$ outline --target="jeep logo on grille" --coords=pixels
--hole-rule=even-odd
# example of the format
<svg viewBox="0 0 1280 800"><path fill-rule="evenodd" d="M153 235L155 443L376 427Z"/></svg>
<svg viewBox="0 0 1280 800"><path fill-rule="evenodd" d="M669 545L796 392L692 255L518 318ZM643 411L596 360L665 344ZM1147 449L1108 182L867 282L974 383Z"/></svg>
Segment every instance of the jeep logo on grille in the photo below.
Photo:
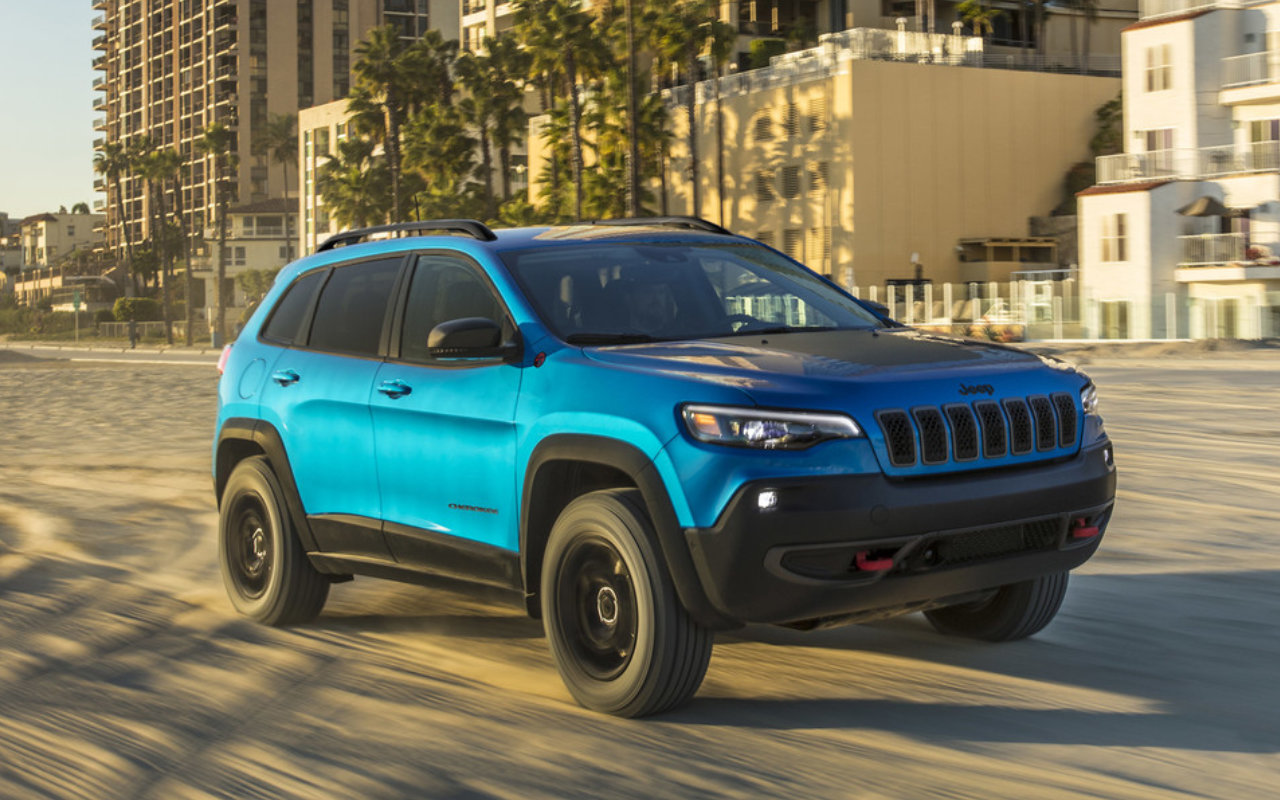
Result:
<svg viewBox="0 0 1280 800"><path fill-rule="evenodd" d="M983 394L989 396L994 395L994 387L989 384L969 385L961 384L959 394L963 396L978 394Z"/></svg>

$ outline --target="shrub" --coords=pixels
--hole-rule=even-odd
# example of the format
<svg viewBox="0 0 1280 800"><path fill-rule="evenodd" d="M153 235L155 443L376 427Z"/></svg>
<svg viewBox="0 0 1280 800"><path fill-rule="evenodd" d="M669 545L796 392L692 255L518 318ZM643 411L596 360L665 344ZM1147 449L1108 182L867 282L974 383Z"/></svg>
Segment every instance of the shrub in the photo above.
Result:
<svg viewBox="0 0 1280 800"><path fill-rule="evenodd" d="M113 316L118 321L153 321L161 319L161 311L160 304L154 299L142 297L123 297L116 300L113 309Z"/></svg>
<svg viewBox="0 0 1280 800"><path fill-rule="evenodd" d="M117 321L114 310L112 309L104 308L97 311L94 316L95 323L108 323Z"/></svg>

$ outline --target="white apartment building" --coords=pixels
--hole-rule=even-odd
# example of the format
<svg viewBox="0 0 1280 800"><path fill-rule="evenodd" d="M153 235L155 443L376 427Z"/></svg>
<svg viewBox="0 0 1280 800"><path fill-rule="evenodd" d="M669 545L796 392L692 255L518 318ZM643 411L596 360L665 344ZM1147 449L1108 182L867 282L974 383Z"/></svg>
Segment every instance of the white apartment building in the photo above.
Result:
<svg viewBox="0 0 1280 800"><path fill-rule="evenodd" d="M229 323L233 325L249 301L236 284L235 276L248 270L278 270L298 257L297 204L293 199L274 198L229 208L227 213L226 280L223 289L226 298ZM193 256L192 274L196 281L193 301L198 309L202 309L207 319L212 319L215 281L214 266L218 244L214 237L203 241Z"/></svg>
<svg viewBox="0 0 1280 800"><path fill-rule="evenodd" d="M1280 1L1143 0L1140 20L1123 33L1124 153L1097 159L1097 184L1078 196L1079 244L1087 334L1104 338L1249 337L1280 336Z"/></svg>
<svg viewBox="0 0 1280 800"><path fill-rule="evenodd" d="M30 216L21 221L21 243L24 265L29 268L49 266L78 249L91 249L103 243L103 236L100 230L96 230L105 220L105 214L58 214L46 213Z"/></svg>

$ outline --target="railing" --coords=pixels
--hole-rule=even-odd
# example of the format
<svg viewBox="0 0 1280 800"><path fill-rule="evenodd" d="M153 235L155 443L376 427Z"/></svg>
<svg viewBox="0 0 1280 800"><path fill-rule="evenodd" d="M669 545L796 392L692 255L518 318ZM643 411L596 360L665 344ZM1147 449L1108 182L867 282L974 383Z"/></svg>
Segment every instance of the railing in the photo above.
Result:
<svg viewBox="0 0 1280 800"><path fill-rule="evenodd" d="M1274 75L1272 70L1268 68L1269 60L1267 51L1227 57L1222 59L1223 73L1223 88L1228 88L1268 83L1276 80L1278 76Z"/></svg>
<svg viewBox="0 0 1280 800"><path fill-rule="evenodd" d="M1181 244L1181 256L1178 266L1194 266L1217 265L1245 260L1247 246L1244 233L1220 233L1183 236L1178 237Z"/></svg>
<svg viewBox="0 0 1280 800"><path fill-rule="evenodd" d="M1239 8L1242 4L1236 0L1139 0L1139 16L1144 19L1158 17L1176 15L1200 10L1218 8Z"/></svg>
<svg viewBox="0 0 1280 800"><path fill-rule="evenodd" d="M1129 153L1101 156L1096 159L1097 184L1111 184L1169 179L1194 179L1243 173L1280 171L1280 141L1262 141L1241 146L1231 145L1182 150L1162 150L1143 153Z"/></svg>

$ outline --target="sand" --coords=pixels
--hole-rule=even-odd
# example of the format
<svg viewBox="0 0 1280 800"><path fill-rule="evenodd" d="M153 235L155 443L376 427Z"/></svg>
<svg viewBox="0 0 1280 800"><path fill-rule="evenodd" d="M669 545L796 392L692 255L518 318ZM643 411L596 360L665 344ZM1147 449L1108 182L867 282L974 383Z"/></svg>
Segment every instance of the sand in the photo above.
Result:
<svg viewBox="0 0 1280 800"><path fill-rule="evenodd" d="M1032 641L993 646L940 638L918 616L810 634L759 628L719 638L707 679L691 706L654 720L622 722L574 706L554 670L539 627L501 597L359 579L336 587L319 622L290 630L268 629L236 617L225 597L214 561L215 512L208 469L215 373L208 367L75 364L3 358L0 350L0 797L163 798L385 797L1210 798L1270 798L1280 785L1280 481L1280 361L1255 352L1225 361L1182 356L1097 357L1092 367L1122 469L1119 508L1099 555L1075 575L1057 621Z"/></svg>

